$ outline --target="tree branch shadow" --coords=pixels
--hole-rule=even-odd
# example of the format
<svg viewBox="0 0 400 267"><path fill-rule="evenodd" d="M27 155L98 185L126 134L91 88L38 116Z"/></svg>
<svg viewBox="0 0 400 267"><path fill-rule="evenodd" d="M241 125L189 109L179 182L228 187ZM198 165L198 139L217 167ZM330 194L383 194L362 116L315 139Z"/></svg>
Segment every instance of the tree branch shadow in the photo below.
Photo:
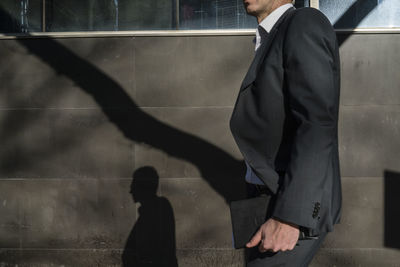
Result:
<svg viewBox="0 0 400 267"><path fill-rule="evenodd" d="M176 129L142 111L118 83L108 76L95 66L77 56L71 51L52 39L33 40L20 38L18 42L28 50L54 69L58 74L66 76L85 92L91 95L106 116L123 134L127 138L137 143L143 143L165 152L170 156L190 162L198 167L202 178L206 180L214 190L218 192L227 202L242 196L244 190L238 189L244 183L243 179L244 169L242 161L236 159L226 152L214 145L196 136Z"/></svg>
<svg viewBox="0 0 400 267"><path fill-rule="evenodd" d="M346 11L333 25L335 29L343 28L348 29L348 23L351 22L352 28L356 28L367 15L375 9L378 5L377 1L372 1L360 0L362 1L357 1L353 3L351 7L349 7ZM339 34L338 39L339 47L353 34L349 33L347 34Z"/></svg>

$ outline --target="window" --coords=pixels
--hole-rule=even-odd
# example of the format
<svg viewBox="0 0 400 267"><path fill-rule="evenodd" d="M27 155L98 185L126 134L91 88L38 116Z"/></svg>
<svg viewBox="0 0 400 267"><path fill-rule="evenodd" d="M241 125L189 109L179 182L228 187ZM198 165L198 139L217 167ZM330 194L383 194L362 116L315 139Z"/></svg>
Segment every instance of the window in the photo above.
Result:
<svg viewBox="0 0 400 267"><path fill-rule="evenodd" d="M257 24L254 17L247 15L243 7L243 0L123 0L0 0L0 32L7 33L50 32L93 31L115 31L138 30L179 30L222 29L255 29ZM307 6L308 0L296 0L296 7Z"/></svg>
<svg viewBox="0 0 400 267"><path fill-rule="evenodd" d="M50 32L101 31L178 30L227 29L254 29L257 24L255 18L246 14L243 4L243 0L112 0L0 0L0 32L5 33ZM400 0L296 0L296 8L309 6L310 1L313 6L318 5L320 9L330 20L336 29L369 28L387 28L400 27Z"/></svg>

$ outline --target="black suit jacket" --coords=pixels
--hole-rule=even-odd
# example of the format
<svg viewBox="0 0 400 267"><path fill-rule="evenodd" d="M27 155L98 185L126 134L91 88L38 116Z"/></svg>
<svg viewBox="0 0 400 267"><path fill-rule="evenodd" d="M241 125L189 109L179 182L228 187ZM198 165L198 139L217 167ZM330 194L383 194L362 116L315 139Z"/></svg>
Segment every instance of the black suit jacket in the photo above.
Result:
<svg viewBox="0 0 400 267"><path fill-rule="evenodd" d="M338 118L340 75L340 67L338 47L335 33L328 19L318 10L311 8L290 9L280 18L271 31L267 40L263 42L258 50L241 86L231 119L230 126L236 142L245 159L255 173L276 195L276 199L273 216L282 220L313 229L317 232L332 231L334 224L339 222L341 210L341 186L338 155ZM284 176L278 176L279 171L284 172Z"/></svg>

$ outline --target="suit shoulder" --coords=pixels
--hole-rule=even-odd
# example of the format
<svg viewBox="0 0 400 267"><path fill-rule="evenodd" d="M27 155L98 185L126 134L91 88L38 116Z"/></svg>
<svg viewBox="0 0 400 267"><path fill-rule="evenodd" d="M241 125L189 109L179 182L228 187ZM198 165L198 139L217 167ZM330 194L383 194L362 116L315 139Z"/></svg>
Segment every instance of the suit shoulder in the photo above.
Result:
<svg viewBox="0 0 400 267"><path fill-rule="evenodd" d="M296 9L294 14L291 20L291 27L296 27L309 28L307 27L316 28L320 27L327 28L325 27L331 28L333 29L332 25L329 20L320 10L313 8L307 7L302 8Z"/></svg>
<svg viewBox="0 0 400 267"><path fill-rule="evenodd" d="M296 9L292 16L289 20L288 25L286 32L287 36L291 39L291 38L298 39L299 35L316 36L325 36L331 40L336 40L336 34L332 25L326 16L320 11L315 8L302 8Z"/></svg>
<svg viewBox="0 0 400 267"><path fill-rule="evenodd" d="M313 8L299 8L301 9L296 9L289 21L287 30L285 32L285 36L284 47L290 51L295 51L299 54L303 54L305 50L310 49L311 46L316 47L322 47L328 51L332 55L336 53L335 51L337 46L336 34L331 24L326 16L318 10Z"/></svg>

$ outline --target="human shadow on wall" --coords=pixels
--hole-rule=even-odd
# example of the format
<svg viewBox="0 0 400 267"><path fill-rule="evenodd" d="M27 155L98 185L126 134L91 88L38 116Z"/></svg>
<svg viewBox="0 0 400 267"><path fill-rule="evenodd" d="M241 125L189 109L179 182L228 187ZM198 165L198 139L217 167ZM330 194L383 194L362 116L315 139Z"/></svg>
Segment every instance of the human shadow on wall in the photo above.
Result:
<svg viewBox="0 0 400 267"><path fill-rule="evenodd" d="M174 128L144 112L126 92L124 88L96 66L81 58L58 42L49 38L37 38L33 39L17 38L17 41L31 53L39 58L59 75L69 78L75 85L93 98L110 122L114 124L124 137L136 143L145 144L162 151L172 157L189 162L198 168L201 177L220 195L228 202L245 197L245 182L243 178L245 170L243 161L237 159L217 146L210 143L199 137ZM157 246L155 239L149 238L145 245L138 243L143 237L139 231L138 227L146 230L143 221L150 221L151 215L148 214L150 202L146 202L140 212L141 221L134 228L127 241L122 260L126 266L144 266L139 264L134 264L136 260L142 260L141 256L133 252L138 246L144 246L144 250L138 249L146 256L147 248ZM175 234L170 234L165 237L164 243L167 242L170 246L166 257L173 262L175 257ZM169 203L160 200L159 203L164 203L162 208L169 210ZM213 128L211 120L208 127ZM171 222L169 229L173 228ZM139 177L143 172L138 172ZM155 196L153 202L157 202ZM153 255L159 257L158 253ZM149 261L155 260L152 257ZM173 220L173 215L169 220Z"/></svg>
<svg viewBox="0 0 400 267"><path fill-rule="evenodd" d="M123 267L144 266L168 266L172 267L177 266L175 228L175 222L173 210L169 201L164 197L157 196L157 190L159 182L159 177L156 170L152 167L145 166L135 171L131 185L130 192L134 203L141 203L138 212L139 216L127 240L122 256Z"/></svg>
<svg viewBox="0 0 400 267"><path fill-rule="evenodd" d="M400 173L392 171L385 170L384 175L384 243L385 247L394 248L400 249L400 191Z"/></svg>

